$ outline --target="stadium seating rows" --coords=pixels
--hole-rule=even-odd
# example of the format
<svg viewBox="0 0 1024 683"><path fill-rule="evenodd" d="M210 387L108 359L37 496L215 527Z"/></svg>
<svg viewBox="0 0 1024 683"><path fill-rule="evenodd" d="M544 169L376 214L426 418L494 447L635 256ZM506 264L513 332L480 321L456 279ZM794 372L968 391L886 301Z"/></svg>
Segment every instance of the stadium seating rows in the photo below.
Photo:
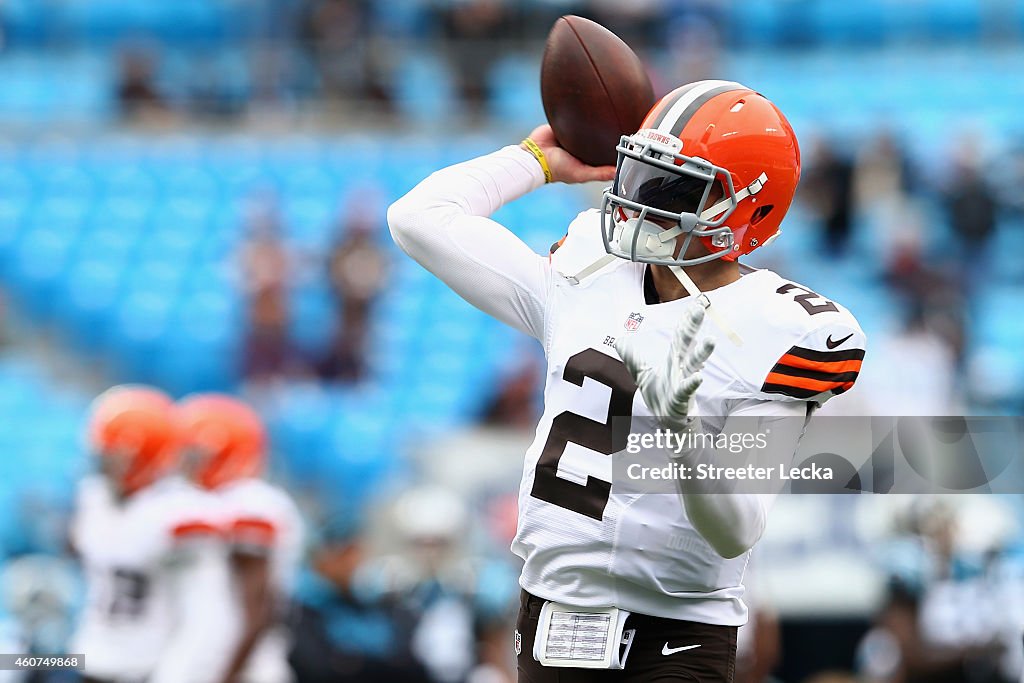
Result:
<svg viewBox="0 0 1024 683"><path fill-rule="evenodd" d="M490 150L498 136L481 135L445 145L422 136L379 142L371 137L286 137L270 141L247 137L101 135L91 140L48 132L0 142L0 284L26 316L56 332L83 357L108 366L112 381L152 381L175 393L238 387L245 314L234 254L243 236L247 201L258 192L276 192L289 240L300 253L318 255L291 292L294 337L309 356L324 351L334 330L335 306L322 275L322 254L336 237L339 217L355 197L374 187L380 201L368 209L382 219L383 206L438 166ZM919 164L942 169L952 123L968 123L997 143L1024 134L1019 113L1024 81L1005 77L1020 70L1020 50L976 45L978 37L1024 25L1024 0L994 2L873 0L851 3L818 1L731 3L727 26L743 50L726 56L723 73L756 86L780 104L804 141L820 132L857 144L882 124L905 135ZM394 251L381 224L381 245L395 258L371 328L370 379L357 387L327 387L301 382L282 388L263 406L290 474L303 481L320 481L353 498L366 494L365 483L395 469L407 440L471 420L503 371L516 335L461 302L436 279ZM185 75L196 66L189 51L202 44L204 64L216 64L230 91L244 96L251 81L245 43L263 19L246 4L222 0L7 0L0 4L0 19L7 51L0 53L0 123L58 132L61 124L106 124L115 120L116 47L120 39L146 33L168 45L158 78L172 100L186 96ZM22 356L0 359L0 447L8 456L1 461L0 524L18 484L62 472L56 487L66 487L83 462L78 434L87 397L72 394ZM1024 385L1024 320L1011 314L1024 289L1024 225L1005 221L985 268L993 275L973 301L969 359L996 400L1024 401L1019 388ZM819 243L810 221L797 209L772 253L752 262L785 262L786 272L852 308L870 333L895 327L898 307L878 283L875 265L884 246L861 238L853 258L833 264L814 257ZM444 124L455 110L452 78L439 57L418 51L400 60L395 84L398 109L415 128ZM496 66L491 110L501 130L526 129L542 117L536 85L536 59L510 55ZM571 188L548 188L504 210L499 217L541 253L587 199ZM422 18L418 2L374 2L395 35L409 34ZM927 38L948 40L939 52L914 43ZM932 249L949 239L941 222L928 226L940 234ZM809 45L813 52L790 53L779 45ZM67 52L39 48L68 43Z"/></svg>
<svg viewBox="0 0 1024 683"><path fill-rule="evenodd" d="M472 142L457 150L422 149L423 166L384 166L354 182L347 166L365 155L364 169L374 167L374 151L359 139L318 141L296 138L263 146L247 139L181 140L153 145L140 140L112 139L70 145L60 139L8 146L0 155L0 282L18 309L36 323L56 332L71 348L110 369L111 380L153 382L179 395L192 391L236 388L245 315L234 253L244 236L245 202L253 193L274 192L280 198L285 234L299 256L301 278L292 291L294 335L308 356L323 351L334 329L336 309L323 278L326 248L335 237L339 208L352 201L345 196L377 187L381 199L364 210L376 212L382 248L394 252L383 223L383 207L432 166L479 152ZM405 258L394 260L389 276L391 283L373 318L370 382L349 389L320 389L301 384L284 390L267 410L292 474L305 480L330 478L357 496L368 479L393 466L403 439L468 419L479 410L479 396L490 392L514 334L462 303L426 272ZM24 377L0 373L0 419L9 453L46 451L46 457L81 457L77 442L38 440L44 421L62 420L50 434L77 434L82 415L48 412L23 389ZM566 188L550 188L528 205L509 207L503 214L537 250L543 251L580 206L576 193Z"/></svg>
<svg viewBox="0 0 1024 683"><path fill-rule="evenodd" d="M1024 22L1024 3L1019 0L995 0L981 4L975 0L929 0L925 2L901 0L860 0L854 3L839 3L829 0L781 1L750 3L731 0L721 14L732 39L742 45L817 44L868 44L930 40L976 41L986 36L1008 34ZM267 35L277 25L287 25L294 19L296 3L238 2L231 0L150 0L142 4L131 0L7 0L0 9L0 26L14 45L40 45L63 41L102 44L142 34L174 44L201 45L223 42L240 42ZM372 18L379 30L395 35L420 35L429 25L429 3L425 0L388 0L372 3ZM545 8L552 3L535 0L519 6Z"/></svg>
<svg viewBox="0 0 1024 683"><path fill-rule="evenodd" d="M754 86L780 104L800 134L815 132L817 122L828 120L831 131L855 136L871 129L882 119L893 129L905 130L922 153L934 152L933 144L952 122L967 121L984 134L999 136L1024 134L1016 106L1024 96L1024 83L1004 77L1018 70L1024 59L1019 48L946 47L931 49L901 47L868 51L850 47L820 49L811 53L756 49L735 53L725 60L721 73ZM0 122L34 126L67 123L108 123L116 120L116 62L107 50L51 53L17 51L0 54L0 67L5 75L5 87L0 90ZM457 113L452 78L439 56L416 50L399 59L394 88L397 107L411 126L439 125ZM169 51L159 75L160 85L172 102L190 98L188 75L198 69L214 69L224 81L220 88L243 101L250 88L252 62L238 49L228 47L190 58L185 52ZM497 123L527 127L542 117L536 78L539 66L534 58L511 54L499 62L491 76L495 87L490 109Z"/></svg>
<svg viewBox="0 0 1024 683"><path fill-rule="evenodd" d="M365 209L376 212L381 247L397 257L383 224L383 207L431 169L486 149L485 138L446 148L411 140L399 146L410 165L356 137L317 141L302 137L263 143L245 138L207 139L184 137L151 144L124 137L72 143L57 139L8 146L0 152L0 279L16 305L35 321L56 331L74 350L107 364L115 381L152 381L179 395L198 390L237 387L245 317L235 253L244 236L245 202L251 193L271 189L280 199L287 238L304 257L301 277L292 290L294 336L311 356L325 348L335 327L334 303L322 276L324 251L336 236L339 209L376 186L380 202ZM282 391L268 409L278 441L294 473L306 480L329 475L343 481L355 470L370 476L392 467L405 438L471 420L499 377L516 335L460 301L436 279L404 257L392 260L387 288L374 315L370 353L371 379L352 388L325 389L300 383ZM812 227L798 208L769 258L784 261L787 272L853 308L869 332L893 327L897 308L875 279L870 256L834 263L806 257L818 247ZM71 449L80 414L40 409L36 387L10 362L0 377L0 418L11 427L2 431L8 453L42 453L31 461L44 463ZM541 253L587 200L576 188L550 187L502 210L498 218L513 228ZM995 280L975 310L977 351L1013 357L1024 341L1024 325L1018 317L1002 315L1020 295L1021 273L1005 265L1006 275ZM1021 225L1000 228L1010 240L1021 241ZM996 249L995 263L1012 262L1014 250ZM347 169L358 162L367 176L354 180ZM64 415L57 427L41 427Z"/></svg>
<svg viewBox="0 0 1024 683"><path fill-rule="evenodd" d="M46 373L33 357L0 352L0 450L4 455L0 460L0 559L7 552L14 552L24 547L31 530L25 524L26 506L34 500L45 499L66 507L70 502L70 495L75 479L83 473L85 464L82 454L80 429L88 398L68 388Z"/></svg>

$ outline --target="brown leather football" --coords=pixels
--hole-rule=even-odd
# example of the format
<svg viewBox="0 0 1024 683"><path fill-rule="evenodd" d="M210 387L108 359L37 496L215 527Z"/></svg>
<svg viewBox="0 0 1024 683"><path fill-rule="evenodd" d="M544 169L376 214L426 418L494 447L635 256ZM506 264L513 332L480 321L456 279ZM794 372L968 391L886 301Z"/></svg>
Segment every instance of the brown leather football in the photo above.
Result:
<svg viewBox="0 0 1024 683"><path fill-rule="evenodd" d="M585 163L592 165L613 165L616 160L616 147L622 134L634 133L655 101L652 84L643 64L630 47L609 30L590 20L569 14L558 19L549 33L541 66L541 95L546 116L560 145Z"/></svg>

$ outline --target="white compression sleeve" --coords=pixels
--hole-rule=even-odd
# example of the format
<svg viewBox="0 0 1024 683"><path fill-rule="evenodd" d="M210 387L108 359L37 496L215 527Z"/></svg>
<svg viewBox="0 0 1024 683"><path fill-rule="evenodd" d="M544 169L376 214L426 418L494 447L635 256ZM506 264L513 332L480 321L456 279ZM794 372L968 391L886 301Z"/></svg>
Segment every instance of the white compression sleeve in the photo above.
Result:
<svg viewBox="0 0 1024 683"><path fill-rule="evenodd" d="M530 153L516 146L509 146L497 152L443 169L431 175L388 209L388 220L393 238L402 250L443 281L469 303L500 320L540 340L544 341L544 317L551 274L548 259L535 253L515 235L488 217L505 204L543 185L544 177L540 165Z"/></svg>
<svg viewBox="0 0 1024 683"><path fill-rule="evenodd" d="M722 491L731 483L693 477L679 480L678 484L687 515L694 527L721 556L728 558L736 557L753 547L765 530L768 513L778 494L769 492L755 492L731 493ZM740 403L730 414L723 429L726 434L738 430L746 432L754 422L748 418L755 418L760 430L767 429L770 433L764 455L772 464L791 460L799 444L807 414L806 404L801 402L766 401L751 399ZM692 466L698 460L725 463L698 451L685 458Z"/></svg>

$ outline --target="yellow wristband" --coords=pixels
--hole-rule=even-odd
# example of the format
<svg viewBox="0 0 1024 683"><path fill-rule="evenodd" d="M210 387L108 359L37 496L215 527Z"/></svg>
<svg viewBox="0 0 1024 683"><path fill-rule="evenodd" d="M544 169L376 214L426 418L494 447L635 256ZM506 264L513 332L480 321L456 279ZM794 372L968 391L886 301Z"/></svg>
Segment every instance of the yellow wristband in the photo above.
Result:
<svg viewBox="0 0 1024 683"><path fill-rule="evenodd" d="M525 146L530 153L537 159L542 169L546 183L551 183L553 178L546 156L541 148L531 138L527 137L520 143Z"/></svg>

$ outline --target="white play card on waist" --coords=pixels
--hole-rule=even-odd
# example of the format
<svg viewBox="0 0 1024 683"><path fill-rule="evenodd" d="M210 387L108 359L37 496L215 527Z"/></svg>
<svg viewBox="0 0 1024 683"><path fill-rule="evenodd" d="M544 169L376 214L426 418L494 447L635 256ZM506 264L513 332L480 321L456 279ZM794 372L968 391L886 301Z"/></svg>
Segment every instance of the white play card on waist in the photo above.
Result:
<svg viewBox="0 0 1024 683"><path fill-rule="evenodd" d="M612 607L602 608L578 608L548 601L544 603L540 615L533 655L543 666L606 669L623 669L632 642L633 631L623 631L629 612Z"/></svg>

